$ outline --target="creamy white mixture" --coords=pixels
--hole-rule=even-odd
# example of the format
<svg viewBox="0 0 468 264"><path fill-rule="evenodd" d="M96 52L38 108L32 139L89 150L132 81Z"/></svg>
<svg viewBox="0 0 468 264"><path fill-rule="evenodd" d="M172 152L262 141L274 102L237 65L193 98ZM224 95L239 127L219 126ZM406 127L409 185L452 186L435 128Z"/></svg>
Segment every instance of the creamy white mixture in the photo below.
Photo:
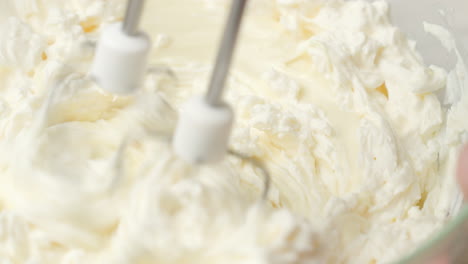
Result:
<svg viewBox="0 0 468 264"><path fill-rule="evenodd" d="M229 0L168 0L148 1L142 26L155 41L150 61L153 69L140 93L134 96L118 97L103 92L85 77L93 56L92 44L106 25L122 19L125 0L0 0L0 118L0 263L22 264L137 263L387 263L414 249L449 220L459 209L458 191L453 176L458 147L468 139L468 97L461 87L463 67L449 74L437 66L427 67L416 50L416 43L407 39L389 20L387 3L333 0L250 0L226 100L233 105L237 118L231 142L232 148L264 161L272 175L273 185L266 204L259 201L263 186L261 174L248 164L231 158L217 166L194 168L184 164L171 153L169 144L158 135L171 132L177 113L165 104L165 99L176 108L189 97L205 90ZM448 102L440 102L436 94L446 89L447 80L454 88L445 92ZM426 25L429 32L444 34L442 29Z"/></svg>

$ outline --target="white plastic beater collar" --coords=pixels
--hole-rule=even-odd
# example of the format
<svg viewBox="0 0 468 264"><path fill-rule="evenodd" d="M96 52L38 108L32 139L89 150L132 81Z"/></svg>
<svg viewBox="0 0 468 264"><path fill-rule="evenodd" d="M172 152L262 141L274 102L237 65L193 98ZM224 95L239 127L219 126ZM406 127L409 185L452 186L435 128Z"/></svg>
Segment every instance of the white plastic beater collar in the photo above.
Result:
<svg viewBox="0 0 468 264"><path fill-rule="evenodd" d="M193 98L186 103L182 108L177 126L175 132L173 146L175 153L182 159L193 164L208 163L214 163L222 160L227 152L228 148L228 144L234 117L233 113L230 107L226 104L222 105L214 106L209 105L202 96Z"/></svg>
<svg viewBox="0 0 468 264"><path fill-rule="evenodd" d="M112 93L121 94L128 94L133 92L142 85L147 66L147 59L151 46L150 38L145 34L137 30L142 11L144 2L143 0L129 0L126 15L124 22L111 25L104 29L97 46L95 57L91 70L91 77L104 89Z"/></svg>
<svg viewBox="0 0 468 264"><path fill-rule="evenodd" d="M228 144L234 118L233 112L229 106L223 102L222 97L234 50L245 7L246 0L234 0L222 40L213 72L209 88L205 97L197 97L192 99L182 107L182 109L174 137L173 146L175 153L184 160L191 163L214 163L222 160L227 153L228 148Z"/></svg>

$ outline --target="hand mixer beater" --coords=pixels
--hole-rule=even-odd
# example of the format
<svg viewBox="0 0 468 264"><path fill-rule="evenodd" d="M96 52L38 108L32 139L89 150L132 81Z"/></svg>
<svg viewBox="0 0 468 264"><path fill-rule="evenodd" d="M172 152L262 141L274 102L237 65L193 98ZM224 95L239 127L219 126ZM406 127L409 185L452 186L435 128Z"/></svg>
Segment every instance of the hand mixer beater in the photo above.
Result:
<svg viewBox="0 0 468 264"><path fill-rule="evenodd" d="M246 4L246 0L237 0L233 2L221 42L206 95L192 98L182 106L178 122L173 136L165 136L173 140L170 152L174 152L176 157L194 168L209 165L215 166L223 162L227 154L253 166L264 176L263 196L266 200L270 182L270 177L268 172L260 161L229 149L228 145L234 118L233 110L222 98L230 68ZM98 77L97 79L111 77L104 69L104 57L111 56L107 54L101 57L97 57L95 72ZM135 1L135 7L131 4L126 16L131 18L136 19L131 10L141 10L141 1ZM125 32L129 32L131 37L134 32L134 22L126 22L123 27ZM135 57L139 57L138 62L144 66L143 54L143 47ZM130 91L128 83L124 86L120 85L115 91ZM132 73L134 82L142 75ZM116 80L111 80L108 85L115 87L112 83ZM115 73L120 72L120 68L116 66ZM144 37L137 41L145 42ZM126 58L119 58L123 62ZM130 80L124 78L123 82Z"/></svg>
<svg viewBox="0 0 468 264"><path fill-rule="evenodd" d="M233 111L222 99L226 81L246 2L239 0L234 1L223 38L207 95L193 98L183 106L175 133L161 139L160 134L168 135L168 130L147 130L144 137L136 131L144 125L134 120L144 113L146 119L152 119L155 123L175 122L176 118L171 107L148 109L139 105L136 114L128 115L135 100L136 91L141 86L147 70L147 58L150 46L148 37L136 30L138 18L143 6L142 0L130 0L125 21L105 29L98 44L92 68L91 75L98 85L94 84L80 74L69 74L52 89L40 112L35 117L32 129L22 137L21 153L26 153L20 175L25 175L29 186L34 186L35 191L48 194L37 198L35 210L24 213L44 220L44 230L55 230L49 224L57 219L73 232L57 232L59 240L86 244L91 241L99 246L101 242L100 237L92 234L96 230L105 230L118 224L121 207L116 204L127 199L129 187L142 182L151 187L151 194L165 191L182 178L189 179L185 185L189 191L196 189L191 183L209 185L205 194L213 204L211 212L217 215L226 205L223 201L231 201L232 207L250 206L250 203L242 203L241 199L251 201L244 196L242 188L232 188L238 178L228 178L229 168L228 154L235 159L239 159L255 173L262 184L253 195L262 194L261 202L266 201L270 180L268 172L260 161L229 150L228 143L234 119ZM144 143L156 139L156 148L129 158L128 152L137 152L142 147L148 149ZM111 109L112 118L103 118L94 112L97 106L98 111ZM153 103L155 98L149 93L139 97L142 101ZM132 169L137 168L142 170L129 170L128 162L134 162L135 157L141 158ZM114 111L114 101L123 100L123 106ZM121 142L127 132L138 135ZM148 172L161 172L155 177L146 177ZM41 172L40 176L29 178L31 170L37 175ZM141 212L158 212L152 207ZM53 182L53 192L49 186L43 182ZM107 217L101 219L96 217L97 212ZM59 205L68 210L55 210ZM80 212L80 218L76 219L76 212ZM158 117L166 117L162 122ZM123 94L131 96L116 96ZM209 176L204 175L209 170Z"/></svg>

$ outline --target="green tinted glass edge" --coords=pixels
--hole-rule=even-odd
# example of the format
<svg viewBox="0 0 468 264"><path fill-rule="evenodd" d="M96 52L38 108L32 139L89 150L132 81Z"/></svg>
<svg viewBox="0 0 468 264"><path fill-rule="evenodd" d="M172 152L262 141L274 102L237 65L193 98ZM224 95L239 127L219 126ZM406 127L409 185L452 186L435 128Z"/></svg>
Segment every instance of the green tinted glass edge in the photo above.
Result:
<svg viewBox="0 0 468 264"><path fill-rule="evenodd" d="M463 225L468 224L468 206L464 206L459 214L445 226L441 231L434 235L424 244L411 254L400 260L394 263L397 264L403 264L424 263L428 256L434 254L442 244L450 243L454 236L458 232L463 232ZM466 237L468 241L468 234L462 234L467 236ZM449 240L449 242L446 241Z"/></svg>

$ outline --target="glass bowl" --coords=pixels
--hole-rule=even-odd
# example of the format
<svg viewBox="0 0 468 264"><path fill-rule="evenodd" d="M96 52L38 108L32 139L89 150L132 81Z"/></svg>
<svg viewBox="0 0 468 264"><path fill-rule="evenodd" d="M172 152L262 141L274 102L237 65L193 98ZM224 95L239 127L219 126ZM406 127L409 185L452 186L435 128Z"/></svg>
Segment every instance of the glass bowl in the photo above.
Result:
<svg viewBox="0 0 468 264"><path fill-rule="evenodd" d="M439 40L433 36L425 32L423 25L424 22L440 25L447 29L454 35L461 56L467 63L468 57L465 48L468 48L468 17L466 14L468 10L468 1L464 0L388 0L391 8L391 14L393 22L407 34L412 39L417 40L417 46L427 64L434 64L445 68L449 71L454 69L457 59L455 55L449 52L444 48ZM468 207L465 206L459 210L458 214L440 231L425 242L414 252L408 256L396 261L397 264L447 264L451 263L459 264L468 263ZM465 81L464 92L468 89Z"/></svg>

